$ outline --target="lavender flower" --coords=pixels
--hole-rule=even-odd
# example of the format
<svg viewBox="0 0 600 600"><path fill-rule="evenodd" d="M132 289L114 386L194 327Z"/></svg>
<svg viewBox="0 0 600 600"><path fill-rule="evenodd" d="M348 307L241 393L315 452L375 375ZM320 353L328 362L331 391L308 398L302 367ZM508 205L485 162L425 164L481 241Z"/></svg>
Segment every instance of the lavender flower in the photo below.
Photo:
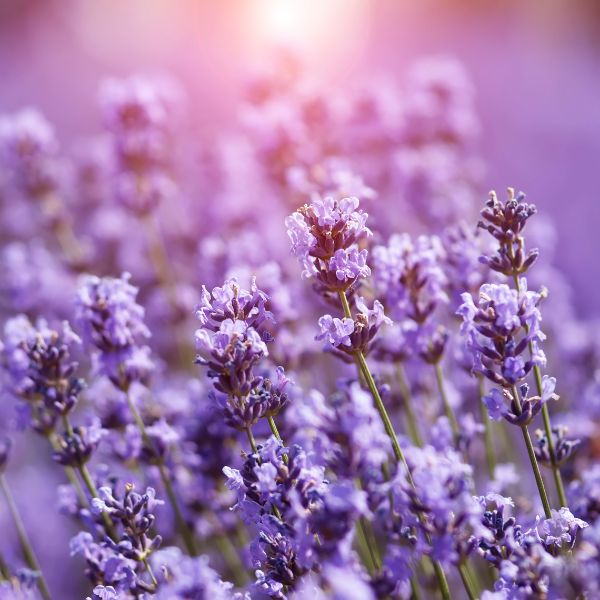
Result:
<svg viewBox="0 0 600 600"><path fill-rule="evenodd" d="M75 376L78 364L70 358L71 351L82 342L72 330L67 322L63 322L61 330L52 329L42 318L34 326L24 315L8 320L4 329L4 338L1 349L2 357L2 368L6 375L7 389L14 397L26 401L30 409L28 417L33 428L42 433L51 431L57 418L66 415L73 409L84 386L83 380Z"/></svg>
<svg viewBox="0 0 600 600"><path fill-rule="evenodd" d="M350 288L361 278L370 275L370 270L366 263L367 255L366 250L359 251L356 245L360 240L371 235L371 231L366 226L367 213L359 209L359 198L345 198L338 200L331 197L317 198L309 205L304 206L287 218L285 222L292 245L292 252L298 259L303 268L303 277L316 277L324 291L344 291Z"/></svg>
<svg viewBox="0 0 600 600"><path fill-rule="evenodd" d="M407 337L409 348L416 352L426 361L434 364L441 359L447 340L447 331L437 321L434 315L438 306L446 304L449 300L446 290L448 283L441 266L444 252L441 242L436 236L419 236L414 243L408 234L392 235L387 246L377 246L373 249L374 279L377 292L390 312L393 319L401 324L404 332L410 333ZM390 353L384 344L382 353ZM412 327L405 324L412 321Z"/></svg>
<svg viewBox="0 0 600 600"><path fill-rule="evenodd" d="M251 327L262 335L265 341L270 341L267 332L268 323L274 323L274 316L266 307L269 300L268 296L256 286L256 278L252 279L250 290L246 290L240 287L236 279L234 278L225 281L222 287L216 287L210 292L203 285L201 301L196 310L196 315L203 328L214 332L219 331L221 325L225 320L245 322L247 326Z"/></svg>
<svg viewBox="0 0 600 600"><path fill-rule="evenodd" d="M410 447L407 451L407 459L414 483L414 487L407 482L401 469L391 485L394 503L393 510L406 518L404 525L415 528L421 538L421 544L431 545L427 551L444 563L460 564L476 549L476 539L489 538L489 534L482 524L483 510L480 503L472 495L472 468L460 460L459 454L450 449L441 454L431 447L419 448ZM426 517L421 521L416 517L418 511Z"/></svg>
<svg viewBox="0 0 600 600"><path fill-rule="evenodd" d="M17 187L28 197L40 199L57 188L59 177L59 170L56 156L58 145L52 126L38 111L32 108L27 108L11 116L6 116L0 119L0 150L9 166Z"/></svg>
<svg viewBox="0 0 600 600"><path fill-rule="evenodd" d="M504 203L500 202L494 192L490 192L490 196L485 208L481 212L482 220L478 223L480 227L490 232L500 243L497 253L493 255L483 255L480 260L494 270L509 276L518 276L524 273L531 267L538 257L539 251L535 249L525 253L524 240L521 234L529 218L538 212L534 204L525 203L525 193L519 192L515 197L514 190L509 187L507 199Z"/></svg>
<svg viewBox="0 0 600 600"><path fill-rule="evenodd" d="M547 359L538 344L546 338L540 327L542 317L538 307L545 294L527 290L527 281L522 277L520 291L509 288L506 284L485 284L481 286L477 305L469 292L462 295L463 303L457 312L464 320L460 331L466 338L466 345L473 358L473 370L484 375L493 382L508 388L522 381L535 365L544 366ZM530 343L532 348L532 357L528 359L523 357ZM544 396L544 402L553 394Z"/></svg>
<svg viewBox="0 0 600 600"><path fill-rule="evenodd" d="M104 541L111 550L126 559L141 562L145 560L160 546L162 539L160 535L152 535L151 531L156 519L154 512L155 508L164 502L156 499L156 494L154 488L147 488L145 493L141 495L135 492L133 484L127 484L122 498L117 495L115 491L108 487L99 488L99 498L94 498L92 502L92 510L97 514L106 513L110 515L113 520L120 523L123 529L121 539L117 541L108 538Z"/></svg>
<svg viewBox="0 0 600 600"><path fill-rule="evenodd" d="M152 555L152 563L163 570L165 581L161 583L156 595L157 600L170 600L192 598L199 600L228 600L233 597L232 585L221 580L217 572L210 567L208 556L192 557L185 556L179 549L171 547L160 550Z"/></svg>
<svg viewBox="0 0 600 600"><path fill-rule="evenodd" d="M126 273L119 278L101 278L90 276L84 278L78 292L76 304L78 322L82 329L84 342L88 348L95 350L98 372L108 377L118 389L127 390L133 381L146 381L153 370L149 347L140 345L142 341L151 335L144 321L144 309L136 300L138 289L129 283L130 275Z"/></svg>
<svg viewBox="0 0 600 600"><path fill-rule="evenodd" d="M575 517L567 507L563 507L558 511L552 510L552 517L549 519L537 519L536 524L536 530L539 540L550 553L554 555L562 547L572 549L575 544L577 531L588 527L588 523Z"/></svg>
<svg viewBox="0 0 600 600"><path fill-rule="evenodd" d="M369 344L374 339L382 325L391 325L392 321L384 314L383 305L375 299L373 309L369 309L364 298L358 297L355 301L357 311L354 318L345 318L339 319L327 314L318 319L321 332L316 338L318 340L325 339L328 344L328 348L334 351L342 358L347 359L359 351L366 355L369 350Z"/></svg>

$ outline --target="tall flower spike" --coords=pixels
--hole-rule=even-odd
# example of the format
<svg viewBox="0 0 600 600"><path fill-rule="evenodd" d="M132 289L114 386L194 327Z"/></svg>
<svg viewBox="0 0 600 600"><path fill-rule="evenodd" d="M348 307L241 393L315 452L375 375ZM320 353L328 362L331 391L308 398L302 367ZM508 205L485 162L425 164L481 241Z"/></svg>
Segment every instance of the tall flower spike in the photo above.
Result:
<svg viewBox="0 0 600 600"><path fill-rule="evenodd" d="M509 276L518 276L526 272L533 264L540 253L536 248L525 253L524 240L521 234L528 219L537 212L536 205L525 203L525 193L519 192L516 197L513 189L509 188L506 201L502 203L498 199L495 192L491 191L485 207L481 212L482 220L478 223L479 227L488 231L501 243L495 255L483 255L479 260L494 270Z"/></svg>
<svg viewBox="0 0 600 600"><path fill-rule="evenodd" d="M464 319L461 331L466 337L466 345L473 358L473 369L482 374L495 383L506 387L510 387L522 381L535 365L544 365L546 361L545 356L538 344L546 338L541 329L541 314L538 307L545 294L527 290L527 281L522 277L520 293L505 284L485 284L481 286L477 305L469 292L462 295L463 303L456 312ZM529 359L523 356L528 347L532 343L533 355Z"/></svg>
<svg viewBox="0 0 600 600"><path fill-rule="evenodd" d="M223 286L214 288L210 291L203 285L201 300L196 309L196 315L203 328L214 332L218 331L222 322L228 319L232 321L243 321L261 334L265 341L269 341L269 335L267 329L269 323L274 324L274 316L266 307L268 300L267 294L257 288L255 277L252 281L250 290L245 290L239 286L236 278L225 280Z"/></svg>
<svg viewBox="0 0 600 600"><path fill-rule="evenodd" d="M387 246L376 246L373 250L374 282L378 294L390 312L391 317L397 322L398 335L406 339L405 348L399 352L397 345L391 340L382 340L380 351L382 355L407 355L414 352L427 362L434 364L439 362L444 352L448 335L444 327L437 322L434 314L438 306L450 302L446 291L448 280L442 268L442 260L446 256L440 240L437 236L419 236L414 242L408 234L400 234L391 236Z"/></svg>
<svg viewBox="0 0 600 600"><path fill-rule="evenodd" d="M374 301L373 309L369 309L364 298L356 298L357 314L352 318L347 317L340 319L327 314L319 319L320 334L316 336L317 340L326 340L328 349L332 350L340 357L350 362L357 351L368 354L370 343L374 338L382 325L392 325L392 321L384 314L383 306L378 300Z"/></svg>
<svg viewBox="0 0 600 600"><path fill-rule="evenodd" d="M126 390L133 381L146 381L153 370L149 347L140 344L151 335L144 321L144 309L136 300L138 289L129 283L130 275L126 273L119 278L87 276L83 278L76 300L77 319L82 329L84 342L89 347L95 349L98 373L108 376L117 388Z"/></svg>
<svg viewBox="0 0 600 600"><path fill-rule="evenodd" d="M4 329L4 338L1 348L2 368L7 375L6 379L8 391L17 398L26 401L31 409L28 414L32 427L39 432L45 433L52 430L57 419L68 414L76 404L79 395L85 386L83 380L75 375L79 363L70 359L71 350L82 342L65 321L59 330L51 328L42 318L34 325L24 315L8 320Z"/></svg>
<svg viewBox="0 0 600 600"><path fill-rule="evenodd" d="M296 256L303 267L303 277L316 277L323 291L334 292L350 289L360 278L370 275L370 270L366 262L367 250L360 250L355 246L360 240L373 234L366 225L367 214L359 208L359 201L356 197L337 199L327 197L314 199L310 205L305 205L285 219L287 232L292 244L291 253Z"/></svg>
<svg viewBox="0 0 600 600"><path fill-rule="evenodd" d="M28 108L10 116L5 117L0 120L0 149L10 167L10 171L19 189L32 198L40 199L57 188L59 175L56 156L58 145L52 126L38 111Z"/></svg>

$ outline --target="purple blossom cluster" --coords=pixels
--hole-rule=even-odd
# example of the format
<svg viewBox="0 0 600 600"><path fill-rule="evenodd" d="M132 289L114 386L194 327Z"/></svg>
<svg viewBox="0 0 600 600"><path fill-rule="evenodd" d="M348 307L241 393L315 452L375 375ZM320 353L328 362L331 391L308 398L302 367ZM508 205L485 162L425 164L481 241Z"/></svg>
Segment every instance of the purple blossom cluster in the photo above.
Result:
<svg viewBox="0 0 600 600"><path fill-rule="evenodd" d="M554 236L522 193L510 189L504 202L492 192L476 217L481 172L473 88L459 62L437 58L421 61L410 71L405 87L379 85L336 93L315 89L295 59L288 55L284 67L249 83L237 128L200 149L188 132L182 90L166 79L135 76L107 81L100 91L104 132L73 151L64 150L50 122L29 108L0 118L0 255L4 265L0 299L0 598L301 600L597 598L600 593L599 349L592 324L580 319L569 302L568 285L551 261Z"/></svg>

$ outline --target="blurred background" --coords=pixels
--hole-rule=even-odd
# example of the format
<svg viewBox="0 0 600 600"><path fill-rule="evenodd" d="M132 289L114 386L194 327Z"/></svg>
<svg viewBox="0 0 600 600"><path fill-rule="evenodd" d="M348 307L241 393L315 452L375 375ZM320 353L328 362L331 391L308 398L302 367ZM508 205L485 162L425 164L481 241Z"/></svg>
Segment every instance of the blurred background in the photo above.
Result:
<svg viewBox="0 0 600 600"><path fill-rule="evenodd" d="M64 145L101 128L96 99L99 82L104 76L125 76L135 72L167 72L181 82L190 104L186 107L200 140L233 125L245 77L272 59L274 49L284 45L297 51L322 90L335 91L357 80L402 73L417 56L447 53L462 60L476 89L476 107L482 123L481 152L486 164L483 188L514 186L527 192L529 197L558 221L557 264L565 270L576 289L576 306L589 315L595 308L594 292L600 271L591 243L600 224L599 184L600 132L600 5L593 0L549 1L308 0L236 0L204 1L130 0L126 2L89 0L1 0L0 5L0 69L2 74L0 112L12 111L27 105L37 105L55 126Z"/></svg>
<svg viewBox="0 0 600 600"><path fill-rule="evenodd" d="M283 44L297 50L323 89L344 87L355 79L401 73L412 60L425 54L452 54L464 63L476 89L476 104L483 128L481 153L486 162L484 188L515 186L559 220L556 262L567 272L578 293L574 303L588 314L594 309L594 283L600 275L600 265L590 244L600 224L599 184L600 132L600 5L593 0L516 1L340 0L242 0L204 1L130 0L126 2L87 0L1 0L0 5L0 67L2 75L0 111L10 111L35 103L54 124L64 143L100 128L95 98L100 80L107 75L116 76L142 71L166 71L181 82L189 100L188 110L200 137L232 125L245 76L269 60L275 48Z"/></svg>

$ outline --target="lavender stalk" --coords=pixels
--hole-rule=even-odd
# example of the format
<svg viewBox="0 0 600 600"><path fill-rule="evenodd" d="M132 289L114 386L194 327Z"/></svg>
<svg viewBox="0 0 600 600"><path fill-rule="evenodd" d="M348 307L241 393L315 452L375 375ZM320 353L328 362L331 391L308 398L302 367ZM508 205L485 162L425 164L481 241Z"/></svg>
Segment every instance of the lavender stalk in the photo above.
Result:
<svg viewBox="0 0 600 600"><path fill-rule="evenodd" d="M36 578L38 587L44 600L51 600L51 596L32 545L27 534L24 524L3 471L4 466L0 472L0 488L3 494L12 519L15 526L26 564L37 574Z"/></svg>

